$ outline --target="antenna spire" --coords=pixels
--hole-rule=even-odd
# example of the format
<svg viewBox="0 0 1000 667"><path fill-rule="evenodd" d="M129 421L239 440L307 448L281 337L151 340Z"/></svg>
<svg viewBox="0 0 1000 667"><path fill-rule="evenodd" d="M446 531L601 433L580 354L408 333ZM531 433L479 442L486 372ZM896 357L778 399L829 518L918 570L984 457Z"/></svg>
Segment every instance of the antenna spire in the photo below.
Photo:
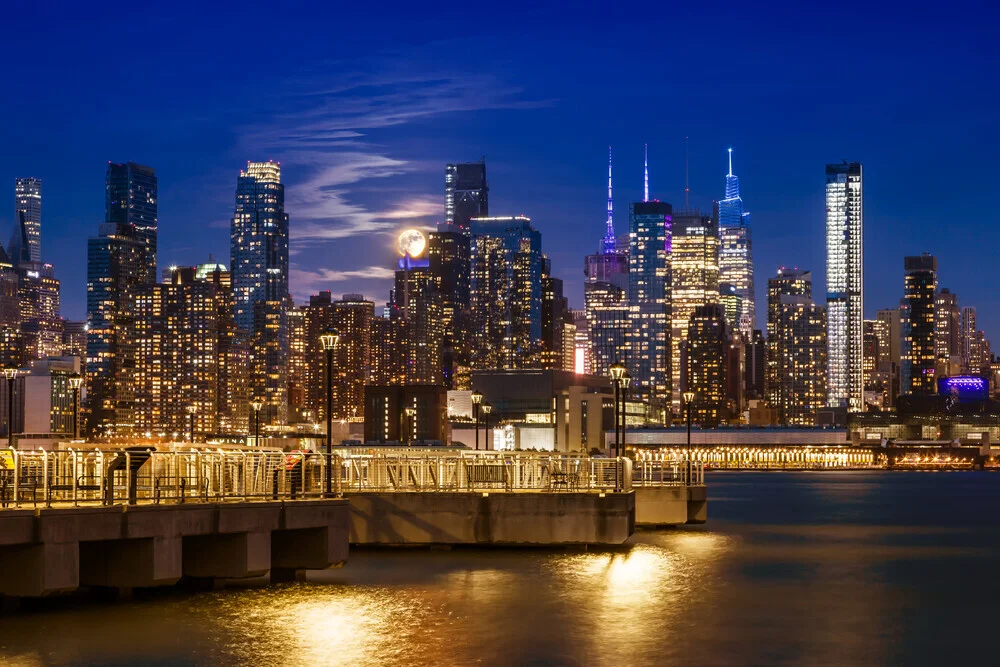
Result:
<svg viewBox="0 0 1000 667"><path fill-rule="evenodd" d="M606 233L602 243L602 254L613 254L616 250L615 235L613 221L612 177L612 159L611 146L609 146L608 179L608 188Z"/></svg>
<svg viewBox="0 0 1000 667"><path fill-rule="evenodd" d="M689 138L687 135L685 138L685 209L690 212L690 202L689 195L690 191L689 184L689 149L688 142Z"/></svg>
<svg viewBox="0 0 1000 667"><path fill-rule="evenodd" d="M649 199L649 185L648 162L648 144L644 144L644 197L643 201L648 203Z"/></svg>
<svg viewBox="0 0 1000 667"><path fill-rule="evenodd" d="M729 169L728 176L733 176L732 167L732 150L731 146L728 150L729 158Z"/></svg>

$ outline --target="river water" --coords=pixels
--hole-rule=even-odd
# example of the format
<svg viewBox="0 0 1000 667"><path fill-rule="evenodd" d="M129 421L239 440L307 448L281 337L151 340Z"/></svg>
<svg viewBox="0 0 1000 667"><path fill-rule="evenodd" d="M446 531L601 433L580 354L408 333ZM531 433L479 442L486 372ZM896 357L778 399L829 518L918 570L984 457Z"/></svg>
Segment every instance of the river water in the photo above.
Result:
<svg viewBox="0 0 1000 667"><path fill-rule="evenodd" d="M994 644L1000 620L1000 475L987 473L847 472L782 473L718 472L709 475L709 523L702 527L637 533L627 550L573 553L547 550L353 551L346 568L310 574L309 582L270 587L256 585L210 593L164 593L127 603L80 601L47 602L14 616L0 616L0 665L691 665L792 664L827 665L879 664L916 665L998 664Z"/></svg>

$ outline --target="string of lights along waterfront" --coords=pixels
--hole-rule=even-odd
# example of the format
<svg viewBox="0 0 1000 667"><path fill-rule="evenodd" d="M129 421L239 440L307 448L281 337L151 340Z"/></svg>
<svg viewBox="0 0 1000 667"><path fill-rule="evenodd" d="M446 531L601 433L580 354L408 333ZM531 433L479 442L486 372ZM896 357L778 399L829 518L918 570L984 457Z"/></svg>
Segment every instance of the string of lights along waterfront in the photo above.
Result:
<svg viewBox="0 0 1000 667"><path fill-rule="evenodd" d="M318 434L336 426L339 439L447 441L450 425L472 419L472 394L505 377L497 396L487 397L494 429L505 429L499 442L488 436L489 447L528 445L563 451L602 448L603 423L568 436L561 425L605 410L610 380L587 402L584 377L607 378L615 365L623 365L630 383L622 401L627 426L669 426L690 416L696 425L844 425L848 419L901 436L905 415L940 410L937 401L986 400L996 388L997 364L974 308L938 282L938 261L933 255L900 258L904 274L899 305L884 304L875 320L864 319L864 175L860 161L817 165L815 182L825 202L826 263L826 303L814 299L811 269L795 267L794 249L767 280L767 326L757 328L753 236L732 148L719 152L720 198L706 211L659 200L644 145L642 200L615 204L613 147L608 150L606 218L593 226L596 251L584 258L584 303L573 309L545 251L545 226L523 214L491 208L486 160L445 165L440 221L434 230L401 227L388 298L320 291L301 304L290 297L289 246L295 211L286 211L281 164L266 159L232 172L235 189L228 264L211 257L157 270L159 182L155 168L132 162L106 164L104 220L87 243L87 321L61 319L57 268L43 261L43 183L37 176L14 181L15 228L0 257L0 356L12 379L2 387L0 422L8 434L46 438L77 432L95 441L161 438L242 441L258 423L265 438L290 433ZM536 373L555 372L568 395L585 394L562 409L521 395ZM320 336L337 331L332 363L326 364ZM628 212L626 222L615 222L615 210ZM82 377L81 393L70 381Z"/></svg>

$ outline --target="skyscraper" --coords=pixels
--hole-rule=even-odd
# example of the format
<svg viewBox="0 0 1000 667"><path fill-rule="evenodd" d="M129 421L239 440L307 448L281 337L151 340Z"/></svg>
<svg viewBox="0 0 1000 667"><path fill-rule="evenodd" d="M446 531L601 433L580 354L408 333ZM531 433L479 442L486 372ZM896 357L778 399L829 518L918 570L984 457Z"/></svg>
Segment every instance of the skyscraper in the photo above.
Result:
<svg viewBox="0 0 1000 667"><path fill-rule="evenodd" d="M157 180L153 169L129 162L124 165L109 163L106 176L105 199L105 221L100 225L98 236L88 239L87 314L87 401L89 412L87 430L92 436L106 436L115 434L119 394L123 386L123 360L120 354L120 329L129 307L129 295L136 286L154 283L156 279Z"/></svg>
<svg viewBox="0 0 1000 667"><path fill-rule="evenodd" d="M778 384L775 405L780 423L792 425L815 425L818 410L826 404L827 392L825 375L827 347L825 308L815 305L810 297L802 295L782 294L779 298L777 319L775 328L777 340L775 347L780 355L777 361Z"/></svg>
<svg viewBox="0 0 1000 667"><path fill-rule="evenodd" d="M829 406L846 407L850 410L863 410L863 187L861 163L845 163L826 165L826 236L827 258L826 273L827 295L827 343L828 347L827 388Z"/></svg>
<svg viewBox="0 0 1000 667"><path fill-rule="evenodd" d="M675 380L672 393L673 411L677 413L681 411L681 393L686 380L681 374L682 357L688 333L688 323L695 310L703 306L719 303L719 238L717 225L712 217L702 215L696 210L673 215L671 270L671 301L672 323L671 375Z"/></svg>
<svg viewBox="0 0 1000 667"><path fill-rule="evenodd" d="M961 318L957 295L945 288L940 290L936 298L935 313L935 337L936 377L960 375L962 363L961 354Z"/></svg>
<svg viewBox="0 0 1000 667"><path fill-rule="evenodd" d="M811 272L794 268L780 267L776 276L768 280L767 350L765 382L768 400L772 408L779 410L783 400L781 395L782 385L781 371L783 359L787 356L781 345L788 336L783 337L780 329L783 304L782 297L789 296L803 297L807 300L812 299L812 281Z"/></svg>
<svg viewBox="0 0 1000 667"><path fill-rule="evenodd" d="M472 353L472 368L476 370L530 367L542 345L542 258L540 233L532 227L530 218L522 216L473 218L471 222L471 313L474 342Z"/></svg>
<svg viewBox="0 0 1000 667"><path fill-rule="evenodd" d="M10 246L10 253L12 261L16 264L22 261L41 262L41 219L42 197L42 181L38 178L29 177L15 179L15 229Z"/></svg>
<svg viewBox="0 0 1000 667"><path fill-rule="evenodd" d="M755 305L752 242L749 212L745 211L740 193L739 178L732 173L732 149L729 149L729 171L726 176L725 198L718 202L718 212L717 217L720 237L719 262L720 282L732 285L741 302L739 329L746 339L751 338L755 320Z"/></svg>
<svg viewBox="0 0 1000 667"><path fill-rule="evenodd" d="M905 394L930 394L936 390L935 371L935 304L937 289L937 258L927 253L920 256L904 257L904 297L901 304L901 392Z"/></svg>
<svg viewBox="0 0 1000 667"><path fill-rule="evenodd" d="M727 375L730 339L721 305L709 304L696 307L691 314L685 338L687 349L685 376L686 391L694 391L695 397L692 406L692 419L702 424L715 425L725 421L729 418Z"/></svg>
<svg viewBox="0 0 1000 667"><path fill-rule="evenodd" d="M650 403L654 420L664 419L666 415L660 413L669 405L672 388L670 361L670 303L670 266L672 235L672 207L664 201L634 202L630 207L629 291L628 298L630 321L630 358L627 363L632 377L632 393Z"/></svg>
<svg viewBox="0 0 1000 667"><path fill-rule="evenodd" d="M479 162L451 164L446 165L445 186L445 225L449 227L453 226L466 235L470 233L472 218L489 216L488 199L488 188L485 159Z"/></svg>
<svg viewBox="0 0 1000 667"><path fill-rule="evenodd" d="M398 259L391 301L393 319L397 319L402 337L395 352L404 365L404 377L407 384L443 385L445 381L443 361L445 331L444 327L442 301L430 272L428 259L406 255Z"/></svg>
<svg viewBox="0 0 1000 667"><path fill-rule="evenodd" d="M447 231L448 225L441 225L439 230L428 235L428 249L429 271L441 301L445 349L452 353L443 357L442 375L446 387L456 390L455 379L459 367L467 367L469 362L468 312L470 299L470 235L457 231Z"/></svg>
<svg viewBox="0 0 1000 667"><path fill-rule="evenodd" d="M237 181L235 210L231 225L231 263L235 321L238 328L248 334L251 342L251 384L255 393L265 404L261 416L262 423L285 423L287 416L288 344L287 311L289 307L288 286L288 267L289 219L284 210L284 192L279 163L269 162L248 162L246 170L241 170Z"/></svg>

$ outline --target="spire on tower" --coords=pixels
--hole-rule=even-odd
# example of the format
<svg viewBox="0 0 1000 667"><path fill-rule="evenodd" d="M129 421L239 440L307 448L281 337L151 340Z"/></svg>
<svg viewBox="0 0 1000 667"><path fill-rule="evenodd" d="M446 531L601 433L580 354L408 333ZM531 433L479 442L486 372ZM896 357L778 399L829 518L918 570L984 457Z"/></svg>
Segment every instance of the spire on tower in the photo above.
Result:
<svg viewBox="0 0 1000 667"><path fill-rule="evenodd" d="M732 150L731 146L728 150L729 158L729 169L728 176L733 176L732 167Z"/></svg>
<svg viewBox="0 0 1000 667"><path fill-rule="evenodd" d="M609 146L608 181L608 190L606 232L605 236L602 242L602 254L611 254L615 253L616 249L615 235L613 221L612 177L612 163L611 146Z"/></svg>
<svg viewBox="0 0 1000 667"><path fill-rule="evenodd" d="M644 196L643 201L648 203L649 199L649 186L648 163L648 144L644 144Z"/></svg>

